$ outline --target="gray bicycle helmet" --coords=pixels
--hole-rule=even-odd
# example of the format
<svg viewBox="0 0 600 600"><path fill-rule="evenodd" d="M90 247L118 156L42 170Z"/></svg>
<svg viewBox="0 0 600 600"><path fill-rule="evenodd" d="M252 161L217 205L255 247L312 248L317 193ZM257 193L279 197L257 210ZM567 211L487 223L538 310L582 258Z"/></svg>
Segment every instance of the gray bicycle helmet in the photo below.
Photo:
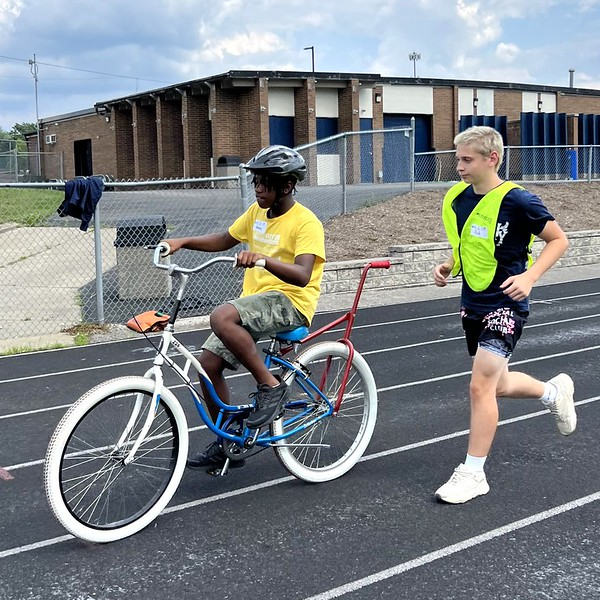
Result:
<svg viewBox="0 0 600 600"><path fill-rule="evenodd" d="M272 145L261 150L244 166L247 170L257 173L269 173L277 175L292 175L299 181L303 181L306 173L306 165L303 157L296 151L288 147L281 145Z"/></svg>

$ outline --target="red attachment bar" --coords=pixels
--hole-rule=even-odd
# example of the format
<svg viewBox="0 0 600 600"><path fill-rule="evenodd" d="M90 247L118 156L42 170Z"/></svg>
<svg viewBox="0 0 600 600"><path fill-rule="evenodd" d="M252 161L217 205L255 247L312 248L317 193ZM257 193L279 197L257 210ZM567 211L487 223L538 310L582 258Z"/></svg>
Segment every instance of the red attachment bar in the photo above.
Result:
<svg viewBox="0 0 600 600"><path fill-rule="evenodd" d="M388 269L391 265L390 261L386 260L380 261L373 261L366 264L363 268L353 303L352 308L343 316L338 318L326 325L311 333L300 341L301 345L310 341L342 323L347 323L344 335L340 341L349 340L358 308L358 306L368 272L370 268L383 268ZM282 354L288 353L289 349L283 349Z"/></svg>
<svg viewBox="0 0 600 600"><path fill-rule="evenodd" d="M363 288L368 272L370 268L390 268L391 264L389 260L383 260L379 261L373 261L366 264L362 271L352 307L346 314L338 318L326 325L311 333L300 341L301 345L310 341L344 322L347 322L344 336L338 341L348 346L348 359L343 376L339 392L334 407L334 416L338 413L343 397L351 368L355 350L350 338ZM329 369L331 359L329 356L320 386L322 392ZM285 354L292 349L290 347L281 350L282 354Z"/></svg>
<svg viewBox="0 0 600 600"><path fill-rule="evenodd" d="M374 261L370 263L369 263L371 268L382 268L389 269L391 266L391 262L387 260L383 260L385 261Z"/></svg>

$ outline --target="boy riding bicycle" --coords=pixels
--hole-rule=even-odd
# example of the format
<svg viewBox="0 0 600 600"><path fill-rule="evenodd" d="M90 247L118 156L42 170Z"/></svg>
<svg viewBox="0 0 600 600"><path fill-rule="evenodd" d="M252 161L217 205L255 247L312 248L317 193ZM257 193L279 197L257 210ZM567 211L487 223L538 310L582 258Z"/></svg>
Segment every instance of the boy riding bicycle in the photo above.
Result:
<svg viewBox="0 0 600 600"><path fill-rule="evenodd" d="M268 370L256 349L256 341L276 332L310 325L318 302L325 258L323 225L310 210L294 200L296 182L304 180L306 167L303 157L294 150L283 146L271 146L261 150L244 167L253 174L256 202L224 232L195 237L167 239L172 254L182 248L210 252L223 252L241 243L248 243L248 249L237 254L237 266L245 269L242 296L219 306L210 314L211 334L202 347L200 361L221 400L229 404L230 393L223 374L225 368L236 369L241 364L252 374L257 384L254 408L245 421L249 428L259 428L270 424L280 413L287 399L288 386ZM191 468L222 468L227 458L219 442L215 441L186 463ZM207 390L203 389L205 402L213 420L217 419L218 409L211 400ZM265 259L265 268L255 267L259 259ZM243 466L244 460L231 462L231 467Z"/></svg>

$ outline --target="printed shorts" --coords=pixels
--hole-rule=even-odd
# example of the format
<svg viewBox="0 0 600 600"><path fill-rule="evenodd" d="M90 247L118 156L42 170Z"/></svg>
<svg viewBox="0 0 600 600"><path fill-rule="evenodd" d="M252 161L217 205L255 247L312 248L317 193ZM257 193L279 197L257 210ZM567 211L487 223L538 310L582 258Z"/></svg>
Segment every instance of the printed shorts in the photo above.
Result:
<svg viewBox="0 0 600 600"><path fill-rule="evenodd" d="M521 335L529 313L518 312L510 308L499 308L487 314L476 314L462 307L461 311L462 323L465 334L469 356L475 356L478 346L504 358L510 358Z"/></svg>
<svg viewBox="0 0 600 600"><path fill-rule="evenodd" d="M240 317L242 326L249 332L255 341L279 332L293 329L308 324L307 319L294 306L287 296L280 292L273 291L243 297L227 302L235 307ZM203 344L202 349L207 350L217 355L227 362L229 367L234 370L238 368L240 363L238 359L229 351L218 337L213 332Z"/></svg>

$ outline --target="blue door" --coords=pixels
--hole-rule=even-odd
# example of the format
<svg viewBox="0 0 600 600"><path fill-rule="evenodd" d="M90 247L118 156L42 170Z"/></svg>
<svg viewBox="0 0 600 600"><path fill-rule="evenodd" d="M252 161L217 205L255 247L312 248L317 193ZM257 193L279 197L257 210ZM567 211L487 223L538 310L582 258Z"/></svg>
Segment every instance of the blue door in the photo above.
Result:
<svg viewBox="0 0 600 600"><path fill-rule="evenodd" d="M368 135L360 135L361 176L361 183L373 183L373 141L372 134ZM372 130L372 118L360 118L360 131L367 131Z"/></svg>
<svg viewBox="0 0 600 600"><path fill-rule="evenodd" d="M294 137L294 117L270 116L269 119L270 141L270 145L283 145L293 148L295 144Z"/></svg>
<svg viewBox="0 0 600 600"><path fill-rule="evenodd" d="M383 182L406 182L410 180L409 166L410 168L409 155L410 151L408 135L391 134L384 134ZM431 115L415 115L415 152L426 152L431 151ZM384 129L403 127L410 127L412 115L386 114L384 118Z"/></svg>

